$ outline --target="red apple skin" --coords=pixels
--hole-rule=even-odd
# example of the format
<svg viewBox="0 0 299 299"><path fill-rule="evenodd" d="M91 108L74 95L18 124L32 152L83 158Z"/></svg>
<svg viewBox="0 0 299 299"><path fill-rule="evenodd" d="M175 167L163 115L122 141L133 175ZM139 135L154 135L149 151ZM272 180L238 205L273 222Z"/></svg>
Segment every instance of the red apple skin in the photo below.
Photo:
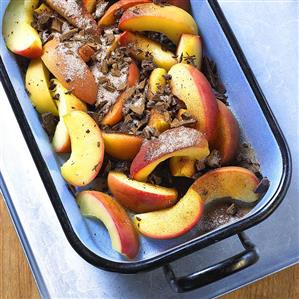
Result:
<svg viewBox="0 0 299 299"><path fill-rule="evenodd" d="M214 141L216 133L218 109L217 101L210 84L204 75L196 68L187 64L180 63L173 66L169 72L172 77L171 81L172 93L186 104L188 112L197 119L196 129L204 133L209 143ZM196 94L189 94L193 92Z"/></svg>
<svg viewBox="0 0 299 299"><path fill-rule="evenodd" d="M112 25L116 21L114 16L117 11L121 9L124 11L129 8L138 4L147 3L151 2L151 0L119 0L108 8L108 9L99 21L98 24L100 27Z"/></svg>
<svg viewBox="0 0 299 299"><path fill-rule="evenodd" d="M210 141L214 140L217 116L218 112L218 108L217 103L215 99L215 96L210 85L208 81L202 73L195 68L192 67L190 70L190 73L195 79L198 83L201 82L197 86L203 102L204 103L204 107L206 118L206 127L205 131L208 141Z"/></svg>
<svg viewBox="0 0 299 299"><path fill-rule="evenodd" d="M182 126L182 127L171 129L162 133L157 140L149 140L144 141L138 153L135 157L130 168L130 176L136 180L141 181L145 181L150 172L160 163L165 160L174 156L187 156L191 158L201 160L208 156L209 154L208 142L201 132L194 129L188 128ZM177 139L176 148L167 148L170 142L168 136L176 140L177 136L189 136L189 144L181 139ZM160 150L163 146L165 153ZM167 138L167 145L165 142L165 138Z"/></svg>
<svg viewBox="0 0 299 299"><path fill-rule="evenodd" d="M101 192L95 191L82 191L78 196L83 196L86 194L90 195L97 199L99 204L105 209L107 213L111 218L114 224L118 234L120 241L120 248L114 248L122 254L126 256L130 259L132 259L138 254L139 250L139 241L138 236L132 222L124 209L114 200L109 196Z"/></svg>
<svg viewBox="0 0 299 299"><path fill-rule="evenodd" d="M127 87L132 87L138 83L140 74L139 71L139 70L135 62L132 62L129 66L127 82Z"/></svg>
<svg viewBox="0 0 299 299"><path fill-rule="evenodd" d="M240 130L237 121L232 113L229 109L225 104L218 100L217 102L219 111L217 121L217 134L214 142L212 147L218 150L220 154L221 160L221 165L228 165L234 158L237 152L239 146L240 138Z"/></svg>
<svg viewBox="0 0 299 299"><path fill-rule="evenodd" d="M259 198L261 194L254 193L260 181L253 172L245 168L236 166L225 166L227 167L222 167L209 171L200 177L194 182L190 188L197 192L202 199L206 203L211 202L216 199L223 198L229 198L236 199L244 202L251 203L256 202Z"/></svg>
<svg viewBox="0 0 299 299"><path fill-rule="evenodd" d="M14 53L18 55L26 57L30 59L34 59L40 57L42 54L42 48L38 47L37 45L33 44L31 47L20 51L16 50Z"/></svg>
<svg viewBox="0 0 299 299"><path fill-rule="evenodd" d="M123 174L115 172L110 172L108 176L108 186L113 195L119 202L119 203L132 211L139 213L148 212L159 210L172 206L176 203L177 199L177 194L176 190L158 186L138 182L141 187L137 189L134 185L130 184L130 180ZM151 190L150 188L157 188L155 191ZM159 195L159 189L163 190ZM168 189L168 194L166 194L166 189ZM148 189L147 186L151 186ZM140 185L144 185L143 187Z"/></svg>

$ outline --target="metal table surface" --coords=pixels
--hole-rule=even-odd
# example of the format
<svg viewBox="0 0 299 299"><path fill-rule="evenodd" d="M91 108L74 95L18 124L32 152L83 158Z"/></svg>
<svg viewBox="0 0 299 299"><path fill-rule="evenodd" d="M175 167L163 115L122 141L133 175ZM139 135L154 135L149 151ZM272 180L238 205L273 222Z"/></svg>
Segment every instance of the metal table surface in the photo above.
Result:
<svg viewBox="0 0 299 299"><path fill-rule="evenodd" d="M104 272L88 264L72 249L65 237L22 135L1 84L0 87L0 168L1 172L0 185L12 218L29 261L42 296L56 298L153 298L206 298L215 297L254 281L299 261L299 240L298 165L299 148L298 139L299 132L298 111L298 69L298 32L299 19L298 21L299 1L221 1L220 3L229 22L238 39L257 78L281 126L290 146L293 160L293 176L291 186L285 199L281 205L266 221L246 232L259 249L260 259L254 266L201 289L185 294L175 295L167 284L161 269L134 275L126 275ZM241 248L236 237L232 237L173 263L175 271L179 274L188 273L237 253Z"/></svg>

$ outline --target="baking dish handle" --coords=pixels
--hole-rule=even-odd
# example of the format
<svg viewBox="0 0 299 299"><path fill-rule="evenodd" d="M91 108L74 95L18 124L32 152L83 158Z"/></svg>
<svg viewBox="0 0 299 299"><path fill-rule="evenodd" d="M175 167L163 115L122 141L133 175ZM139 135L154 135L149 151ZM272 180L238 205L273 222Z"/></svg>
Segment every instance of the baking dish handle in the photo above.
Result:
<svg viewBox="0 0 299 299"><path fill-rule="evenodd" d="M186 276L180 277L176 277L170 265L168 264L163 267L164 273L167 280L174 291L181 293L193 290L204 286L221 279L232 274L244 269L252 265L258 261L259 257L257 250L246 235L242 231L238 236L245 250L238 254L225 260L199 271Z"/></svg>

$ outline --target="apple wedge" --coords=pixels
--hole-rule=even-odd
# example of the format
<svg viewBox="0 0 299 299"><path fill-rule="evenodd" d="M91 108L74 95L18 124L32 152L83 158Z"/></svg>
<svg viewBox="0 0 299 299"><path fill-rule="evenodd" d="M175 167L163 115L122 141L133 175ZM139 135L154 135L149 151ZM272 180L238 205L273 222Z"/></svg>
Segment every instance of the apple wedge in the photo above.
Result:
<svg viewBox="0 0 299 299"><path fill-rule="evenodd" d="M190 188L184 196L172 207L163 210L139 214L134 215L134 224L141 234L147 237L155 239L170 239L178 237L190 231L198 222L204 210L204 202L196 191Z"/></svg>
<svg viewBox="0 0 299 299"><path fill-rule="evenodd" d="M143 142L140 150L132 162L130 169L130 174L133 179L140 181L145 181L150 173L153 171L158 164L167 159L176 156L185 156L196 159L201 160L209 155L209 149L207 141L203 134L196 130L191 128L181 127L168 130L162 133L157 139L147 140Z"/></svg>
<svg viewBox="0 0 299 299"><path fill-rule="evenodd" d="M119 95L116 101L111 108L107 114L103 119L101 123L104 125L107 125L112 126L120 121L123 117L123 112L122 114L123 107L128 98L131 96L134 91L134 86L138 84L139 80L139 70L137 66L133 61L129 66L128 73L126 89Z"/></svg>
<svg viewBox="0 0 299 299"><path fill-rule="evenodd" d="M101 168L104 156L104 144L101 132L95 121L86 112L80 111L74 111L63 117L70 136L72 152L70 158L61 166L61 174L68 183L75 186L83 186L89 184L97 175Z"/></svg>
<svg viewBox="0 0 299 299"><path fill-rule="evenodd" d="M180 38L183 33L198 34L197 26L192 16L184 10L178 7L170 5L171 6L160 6L153 3L146 3L144 4L140 4L130 8L124 12L119 22L119 28L124 31L126 30L131 31L152 31L159 32L165 35L175 44L177 44Z"/></svg>
<svg viewBox="0 0 299 299"><path fill-rule="evenodd" d="M240 140L240 130L236 119L233 114L225 104L218 100L217 102L219 111L217 119L217 134L214 142L212 145L212 147L218 150L220 154L221 160L221 165L226 165L231 162L234 158L237 152Z"/></svg>
<svg viewBox="0 0 299 299"><path fill-rule="evenodd" d="M39 113L43 113L50 112L55 115L58 115L58 111L55 102L52 97L49 88L49 73L45 66L40 58L35 59L30 61L25 77L25 82L26 88L28 92L33 105Z"/></svg>
<svg viewBox="0 0 299 299"><path fill-rule="evenodd" d="M105 152L111 156L117 159L122 160L132 160L137 154L140 148L143 141L143 138L138 136L129 135L120 133L105 133L103 132L102 134L104 142L105 148Z"/></svg>
<svg viewBox="0 0 299 299"><path fill-rule="evenodd" d="M175 65L170 69L169 73L172 77L170 83L173 94L185 103L188 112L197 120L196 129L204 133L208 141L210 142L214 140L216 132L217 122L218 108L215 96L208 81L202 73L196 68L188 64L180 63Z"/></svg>
<svg viewBox="0 0 299 299"><path fill-rule="evenodd" d="M41 57L44 63L49 70L62 84L66 89L71 90L73 94L81 100L89 104L95 104L98 89L94 78L86 63L82 59L76 51L72 51L68 48L62 43L61 43L56 39L48 41L44 46L43 56Z"/></svg>
<svg viewBox="0 0 299 299"><path fill-rule="evenodd" d="M93 13L96 7L96 4L97 0L82 0L82 3L85 8L89 13Z"/></svg>
<svg viewBox="0 0 299 299"><path fill-rule="evenodd" d="M197 192L201 197L206 204L216 199L223 198L230 198L242 201L247 203L251 203L257 201L261 195L255 192L255 191L260 181L255 175L255 174L247 169L241 167L231 166L226 167L222 167L208 172L199 178L192 184L191 188Z"/></svg>
<svg viewBox="0 0 299 299"><path fill-rule="evenodd" d="M38 1L34 0L11 0L8 5L5 11L3 18L3 25L2 30L4 39L9 50L16 54L32 59L42 56L42 43L40 38L36 30L31 26L32 18L32 11L37 7Z"/></svg>
<svg viewBox="0 0 299 299"><path fill-rule="evenodd" d="M188 158L189 157L172 157L169 161L169 166L171 173L173 176L184 177L188 177L192 178L196 171L195 166L196 160Z"/></svg>
<svg viewBox="0 0 299 299"><path fill-rule="evenodd" d="M118 1L109 7L108 9L99 21L98 24L101 27L113 25L116 22L115 15L118 11L124 11L133 6L138 5L136 4L148 3L153 2L150 0L122 0Z"/></svg>
<svg viewBox="0 0 299 299"><path fill-rule="evenodd" d="M118 201L121 205L131 210L131 211L140 213L153 211L167 208L174 205L177 200L177 191L172 188L167 188L146 183L136 181L128 178L125 174L118 172L110 171L108 177L108 185L109 189L113 195Z"/></svg>
<svg viewBox="0 0 299 299"><path fill-rule="evenodd" d="M87 10L81 1L73 0L44 0L48 5L59 14L65 18L70 24L95 36L98 36L100 32L97 26L96 22L92 16Z"/></svg>
<svg viewBox="0 0 299 299"><path fill-rule="evenodd" d="M149 53L152 55L154 64L159 67L169 70L173 65L177 63L177 61L174 57L173 53L167 50L162 49L161 44L143 36L139 34L130 32L126 31L122 33L119 39L119 42L121 46L127 47L131 45L133 49L130 54L137 60L141 61L145 59L147 54Z"/></svg>
<svg viewBox="0 0 299 299"><path fill-rule="evenodd" d="M157 109L153 108L150 113L150 117L149 119L148 126L153 128L159 133L161 133L169 129L170 125L170 119L169 114L159 112Z"/></svg>
<svg viewBox="0 0 299 299"><path fill-rule="evenodd" d="M55 86L55 88L51 93L53 97L58 97L58 110L60 119L58 123L53 137L52 144L53 147L56 153L63 153L70 152L71 148L70 136L64 122L63 117L73 111L78 110L87 112L87 108L85 104L73 95L68 92L57 79L53 79L52 81Z"/></svg>
<svg viewBox="0 0 299 299"><path fill-rule="evenodd" d="M255 192L260 180L251 172L245 168L237 167L222 167L208 172L196 180L191 186L183 198L179 200L175 206L163 210L146 213L138 214L134 216L134 223L137 228L144 236L156 239L169 239L178 237L191 230L198 222L203 212L205 204L217 199L229 197L233 199L240 200L247 203L252 203L258 200L260 195Z"/></svg>
<svg viewBox="0 0 299 299"><path fill-rule="evenodd" d="M167 75L167 73L165 69L161 68L155 68L151 73L150 77L148 83L149 81L148 97L151 98L162 89L164 88L166 84L165 75Z"/></svg>
<svg viewBox="0 0 299 299"><path fill-rule="evenodd" d="M197 35L187 34L182 34L178 45L176 54L180 62L190 64L192 64L199 69L201 68L202 54L202 42L201 37Z"/></svg>
<svg viewBox="0 0 299 299"><path fill-rule="evenodd" d="M138 253L139 249L139 242L137 234L133 225L129 217L123 208L114 200L109 196L101 192L93 191L82 191L77 196L76 200L80 208L80 210L83 216L88 217L95 218L101 221L107 229L110 236L113 249L132 260Z"/></svg>

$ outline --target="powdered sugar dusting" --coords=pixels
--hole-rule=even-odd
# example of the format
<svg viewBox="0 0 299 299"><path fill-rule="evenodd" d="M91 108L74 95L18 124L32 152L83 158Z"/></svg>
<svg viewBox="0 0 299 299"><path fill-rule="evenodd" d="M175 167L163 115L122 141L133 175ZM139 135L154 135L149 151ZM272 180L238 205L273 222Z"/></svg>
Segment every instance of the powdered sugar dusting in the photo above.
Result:
<svg viewBox="0 0 299 299"><path fill-rule="evenodd" d="M60 59L63 61L64 67L62 67L62 71L63 75L66 80L67 81L71 81L75 79L84 79L85 77L87 67L80 57L77 52L79 45L75 44L74 44L72 48L67 47L64 43L60 43L57 48L57 56L62 58Z"/></svg>
<svg viewBox="0 0 299 299"><path fill-rule="evenodd" d="M120 71L122 75L118 77L114 76L110 73L106 74L106 75L101 72L99 65L99 62L91 67L91 71L94 77L96 82L98 85L98 89L96 105L100 105L104 100L106 103L107 107L111 107L116 101L119 95L120 95L120 90L119 92L116 88L114 91L109 91L105 89L103 85L100 81L101 80L99 79L104 77L108 80L114 85L112 86L118 87L121 85L125 84L127 82L128 72L128 67L124 68Z"/></svg>
<svg viewBox="0 0 299 299"><path fill-rule="evenodd" d="M88 18L84 17L83 12L82 6L81 6L79 1L77 0L51 0L51 3L53 7L55 7L61 11L59 12L72 23L76 26L82 29L87 29L92 27L91 20Z"/></svg>
<svg viewBox="0 0 299 299"><path fill-rule="evenodd" d="M147 152L146 159L153 160L159 157L159 156L168 154L173 152L179 150L198 144L198 141L201 140L202 134L198 131L194 129L181 126L177 128L166 131L160 135L158 139L149 141L152 143L151 147L151 151Z"/></svg>

